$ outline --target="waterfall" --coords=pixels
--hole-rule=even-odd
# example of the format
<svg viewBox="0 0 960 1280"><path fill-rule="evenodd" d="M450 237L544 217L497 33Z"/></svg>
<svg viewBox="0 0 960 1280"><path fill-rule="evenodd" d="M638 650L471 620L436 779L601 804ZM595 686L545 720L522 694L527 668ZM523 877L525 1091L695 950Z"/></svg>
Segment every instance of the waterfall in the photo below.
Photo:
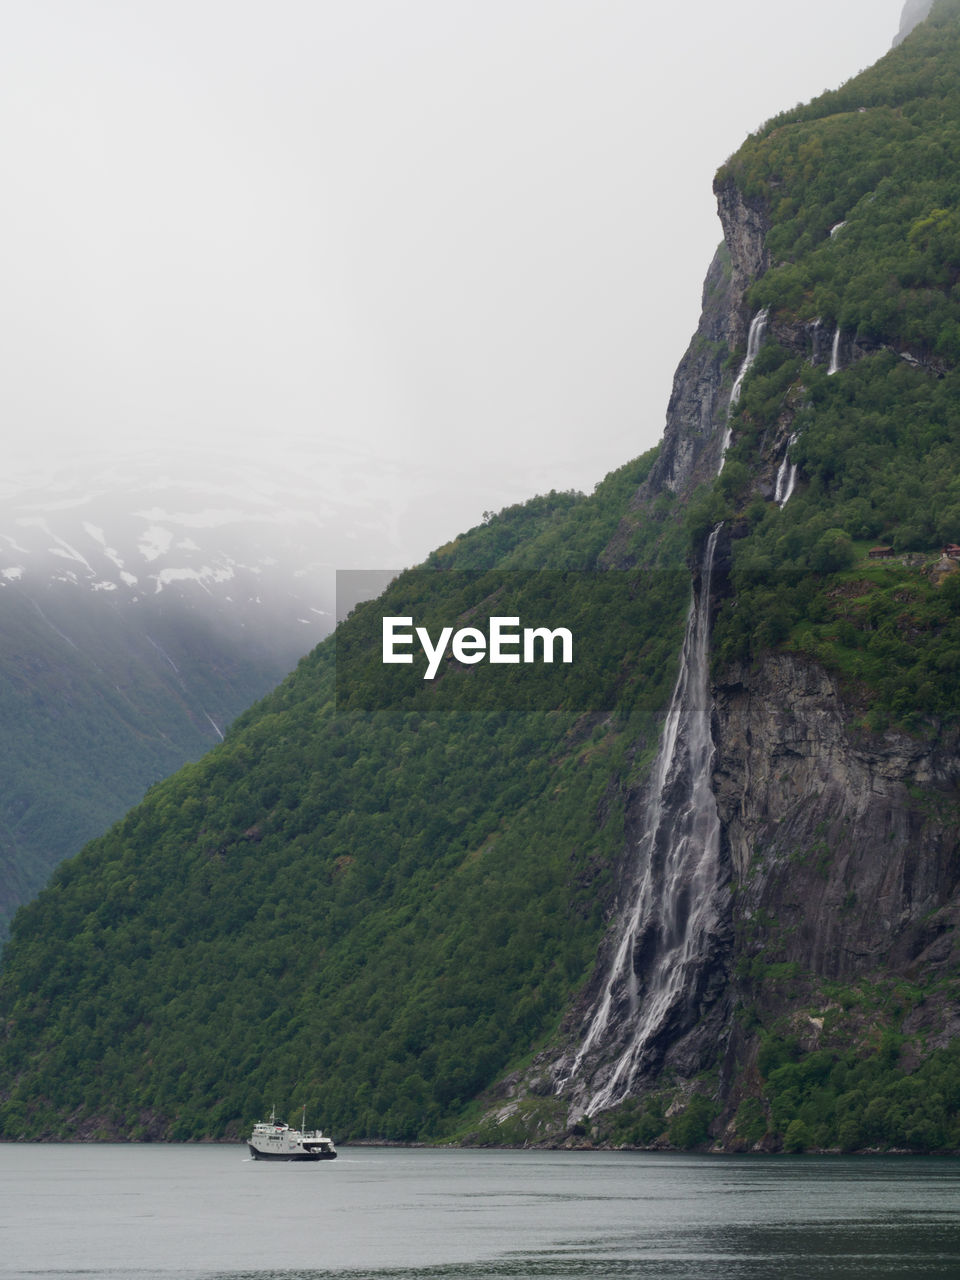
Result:
<svg viewBox="0 0 960 1280"><path fill-rule="evenodd" d="M725 429L721 444L720 459L717 472L718 476L722 471L724 466L726 453L732 438L732 430L728 423Z"/></svg>
<svg viewBox="0 0 960 1280"><path fill-rule="evenodd" d="M840 365L839 361L840 353L840 339L841 333L839 323L834 333L830 362L827 373L829 377L840 370Z"/></svg>
<svg viewBox="0 0 960 1280"><path fill-rule="evenodd" d="M743 382L747 373L756 360L765 331L770 310L764 308L755 315L751 323L748 336L747 351L731 391L729 404L732 409L739 401Z"/></svg>
<svg viewBox="0 0 960 1280"><path fill-rule="evenodd" d="M641 1072L660 1063L662 1037L682 1035L697 1019L701 994L722 925L718 897L722 881L719 814L712 788L714 749L711 731L712 702L709 687L709 644L711 584L720 525L710 533L703 556L700 575L688 612L680 669L645 795L642 829L638 840L631 903L620 923L619 941L601 989L588 1013L580 1046L568 1071L558 1065L557 1093L583 1074L591 1093L584 1109L590 1115L623 1101ZM746 353L731 391L718 475L731 437L729 414L739 401L744 379L757 358L770 314L765 307L754 316L749 329Z"/></svg>
<svg viewBox="0 0 960 1280"><path fill-rule="evenodd" d="M786 504L793 492L796 484L798 469L796 464L789 463L789 451L796 441L796 432L789 436L786 450L776 478L774 499L781 508Z"/></svg>
<svg viewBox="0 0 960 1280"><path fill-rule="evenodd" d="M739 401L743 382L758 355L765 331L770 310L764 307L754 316L749 329L746 353L732 388L728 406L728 419L721 445L720 459L717 475L722 471L726 453L732 437L732 432L729 422L729 414Z"/></svg>
<svg viewBox="0 0 960 1280"><path fill-rule="evenodd" d="M588 1115L624 1100L638 1072L656 1059L656 1040L668 1028L682 1031L694 1021L704 963L715 939L720 918L716 898L720 877L720 825L711 779L714 750L710 725L712 705L708 682L711 579L720 525L711 532L703 557L700 584L690 605L679 673L647 791L643 829L637 846L637 878L632 905L622 925L622 936L570 1073L574 1078L592 1049L613 1040L619 1055L609 1073L592 1095L586 1109Z"/></svg>

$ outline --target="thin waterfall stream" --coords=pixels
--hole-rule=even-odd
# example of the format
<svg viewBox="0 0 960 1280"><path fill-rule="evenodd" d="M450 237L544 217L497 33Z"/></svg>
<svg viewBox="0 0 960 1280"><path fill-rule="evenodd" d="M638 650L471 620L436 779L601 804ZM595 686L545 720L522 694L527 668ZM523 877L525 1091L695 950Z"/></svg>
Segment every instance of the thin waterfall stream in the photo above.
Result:
<svg viewBox="0 0 960 1280"><path fill-rule="evenodd" d="M744 380L757 357L765 332L769 315L769 309L763 308L753 317L749 330L745 356L731 390L727 413L728 419L723 436L717 475L722 471L726 455L732 436L732 429L729 423L729 417L732 410L739 402Z"/></svg>
<svg viewBox="0 0 960 1280"><path fill-rule="evenodd" d="M616 1104L627 1095L636 1076L656 1058L656 1042L666 1029L682 1030L695 1015L706 957L713 947L720 919L716 894L720 885L720 824L711 782L714 748L711 732L711 700L708 677L711 581L720 526L711 532L702 560L700 582L689 611L679 673L648 788L644 825L637 848L638 881L630 910L602 992L570 1072L573 1078L596 1047L613 1044L618 1054L585 1108L588 1115Z"/></svg>
<svg viewBox="0 0 960 1280"><path fill-rule="evenodd" d="M786 449L776 478L774 498L780 508L784 506L791 496L796 486L798 471L797 464L790 462L790 450L795 443L797 438L796 433L792 433L788 440Z"/></svg>

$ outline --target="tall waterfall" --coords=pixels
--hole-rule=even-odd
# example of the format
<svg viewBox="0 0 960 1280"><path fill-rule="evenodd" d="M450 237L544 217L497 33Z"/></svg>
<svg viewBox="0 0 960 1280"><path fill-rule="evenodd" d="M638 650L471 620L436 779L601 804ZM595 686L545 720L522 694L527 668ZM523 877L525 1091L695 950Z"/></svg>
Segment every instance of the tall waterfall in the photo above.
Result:
<svg viewBox="0 0 960 1280"><path fill-rule="evenodd" d="M796 485L798 470L797 465L790 462L789 456L791 447L796 443L796 433L792 433L789 437L786 450L776 478L774 499L782 509L791 496Z"/></svg>
<svg viewBox="0 0 960 1280"><path fill-rule="evenodd" d="M749 329L746 354L732 387L728 407L728 416L740 399L743 381L757 357L764 335L770 310L764 307L754 316ZM722 471L726 454L732 435L729 421L725 428L721 449L718 474Z"/></svg>
<svg viewBox="0 0 960 1280"><path fill-rule="evenodd" d="M838 324L834 335L829 366L827 372L829 377L840 370L840 346L841 332L839 324Z"/></svg>
<svg viewBox="0 0 960 1280"><path fill-rule="evenodd" d="M711 701L708 678L711 580L720 525L711 532L703 557L700 581L689 610L679 673L648 788L644 824L637 848L637 877L631 906L622 924L622 936L570 1073L575 1078L595 1047L613 1047L618 1055L599 1085L595 1071L590 1086L593 1091L585 1110L590 1114L618 1103L627 1095L637 1074L657 1059L656 1042L666 1030L683 1031L695 1020L703 968L717 934L720 916L716 898L721 879L719 818L711 781L714 747L711 734Z"/></svg>

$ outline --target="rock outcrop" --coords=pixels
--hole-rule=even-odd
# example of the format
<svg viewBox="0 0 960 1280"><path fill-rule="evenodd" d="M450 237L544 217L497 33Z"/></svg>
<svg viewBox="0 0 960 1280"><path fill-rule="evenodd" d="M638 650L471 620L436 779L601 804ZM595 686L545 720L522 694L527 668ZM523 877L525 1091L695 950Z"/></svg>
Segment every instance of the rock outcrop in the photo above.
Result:
<svg viewBox="0 0 960 1280"><path fill-rule="evenodd" d="M732 182L717 186L718 210L725 237L711 264L704 285L699 326L675 374L660 455L648 481L635 498L639 506L664 489L682 497L717 474L732 387L731 356L745 348L751 319L745 296L750 284L769 266L765 244L767 227L762 207L748 203Z"/></svg>
<svg viewBox="0 0 960 1280"><path fill-rule="evenodd" d="M732 913L743 957L765 953L774 962L793 962L817 978L846 981L878 970L907 973L912 966L960 961L951 905L960 888L960 756L956 734L913 738L899 731L877 736L860 729L834 678L811 661L788 654L768 654L755 670L733 669L715 684L715 790L736 888Z"/></svg>
<svg viewBox="0 0 960 1280"><path fill-rule="evenodd" d="M902 13L900 28L892 43L893 47L899 45L910 33L913 29L928 17L932 9L934 0L907 0Z"/></svg>

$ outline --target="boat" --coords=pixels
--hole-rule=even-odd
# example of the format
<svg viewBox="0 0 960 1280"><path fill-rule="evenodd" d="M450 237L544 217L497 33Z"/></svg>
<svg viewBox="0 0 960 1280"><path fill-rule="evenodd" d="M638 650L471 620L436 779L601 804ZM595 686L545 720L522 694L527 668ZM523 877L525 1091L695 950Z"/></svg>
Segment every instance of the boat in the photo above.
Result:
<svg viewBox="0 0 960 1280"><path fill-rule="evenodd" d="M307 1131L305 1127L305 1108L300 1129L294 1129L285 1123L278 1122L274 1111L269 1122L257 1122L247 1143L252 1158L256 1160L305 1161L333 1160L338 1156L333 1140L319 1130Z"/></svg>

